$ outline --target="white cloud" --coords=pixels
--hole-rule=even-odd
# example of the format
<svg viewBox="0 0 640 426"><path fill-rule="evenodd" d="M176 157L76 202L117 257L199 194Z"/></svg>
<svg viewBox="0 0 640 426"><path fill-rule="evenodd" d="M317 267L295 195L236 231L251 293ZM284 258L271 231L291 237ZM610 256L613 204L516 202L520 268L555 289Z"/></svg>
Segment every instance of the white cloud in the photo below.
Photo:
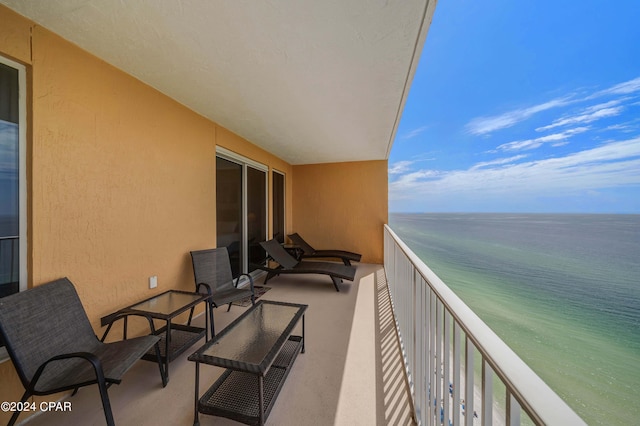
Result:
<svg viewBox="0 0 640 426"><path fill-rule="evenodd" d="M555 120L552 124L537 128L536 131L543 131L562 126L578 124L586 124L605 118L620 115L623 111L625 107L617 105L624 100L619 99L588 107L576 115L570 116Z"/></svg>
<svg viewBox="0 0 640 426"><path fill-rule="evenodd" d="M597 92L589 97L591 98L608 95L623 95L632 94L640 91L640 77L621 83L615 85L607 89L602 90Z"/></svg>
<svg viewBox="0 0 640 426"><path fill-rule="evenodd" d="M429 126L423 126L408 132L401 137L401 139L411 139L419 135L429 128L427 127Z"/></svg>
<svg viewBox="0 0 640 426"><path fill-rule="evenodd" d="M594 113L603 109L606 109L617 106L626 101L632 98L628 97L624 97L626 98L621 98L590 106L585 108L583 111L584 114L589 114Z"/></svg>
<svg viewBox="0 0 640 426"><path fill-rule="evenodd" d="M470 170L474 170L482 168L489 166L501 165L513 163L517 161L527 157L527 155L517 155L511 157L493 160L492 161L482 162L476 164L472 166Z"/></svg>
<svg viewBox="0 0 640 426"><path fill-rule="evenodd" d="M506 143L499 146L492 152L501 151L515 151L530 150L538 148L546 143L555 142L553 146L560 146L570 137L576 134L582 133L591 129L588 127L579 127L567 130L562 132L531 139Z"/></svg>
<svg viewBox="0 0 640 426"><path fill-rule="evenodd" d="M594 148L570 154L563 157L517 163L502 164L496 163L494 167L472 167L466 170L458 170L446 172L438 172L430 170L414 172L403 176L389 185L390 200L413 199L436 199L440 197L454 198L459 197L477 198L480 194L483 197L544 197L561 196L582 191L590 191L625 186L640 186L640 137L624 141L613 142Z"/></svg>
<svg viewBox="0 0 640 426"><path fill-rule="evenodd" d="M433 170L420 170L403 175L393 183L399 186L410 186L416 183L422 182L428 179L430 180L441 176L444 172Z"/></svg>
<svg viewBox="0 0 640 426"><path fill-rule="evenodd" d="M596 92L581 99L577 99L572 95L558 98L526 108L517 109L493 116L478 117L473 119L465 126L468 133L476 135L484 135L513 126L530 118L540 112L564 106L578 102L582 102L604 96L619 95L631 95L640 92L640 77L633 79ZM614 107L629 98L625 98L606 102L586 108L580 115L557 120L550 125L536 130L545 130L564 125L590 122L602 118L619 114L623 109Z"/></svg>
<svg viewBox="0 0 640 426"><path fill-rule="evenodd" d="M395 163L394 163L390 166L388 170L388 174L392 175L395 174L399 174L407 172L412 164L415 162L413 161L399 161Z"/></svg>
<svg viewBox="0 0 640 426"><path fill-rule="evenodd" d="M527 108L513 110L499 115L488 117L481 117L475 118L469 122L466 126L468 132L475 135L484 135L499 130L510 127L518 123L526 120L537 113L554 108L560 107L570 103L569 97L555 99L538 105Z"/></svg>
<svg viewBox="0 0 640 426"><path fill-rule="evenodd" d="M638 131L640 128L640 124L638 124L636 119L635 121L628 122L615 124L616 125L611 125L603 129L603 130L608 131L614 130L615 131L620 131L626 133L630 133Z"/></svg>

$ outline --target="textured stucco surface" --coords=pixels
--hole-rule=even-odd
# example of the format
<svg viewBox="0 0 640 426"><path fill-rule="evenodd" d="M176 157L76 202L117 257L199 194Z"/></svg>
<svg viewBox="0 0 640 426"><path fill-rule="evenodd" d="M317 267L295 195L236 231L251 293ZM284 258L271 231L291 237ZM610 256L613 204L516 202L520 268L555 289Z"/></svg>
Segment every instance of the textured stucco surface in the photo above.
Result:
<svg viewBox="0 0 640 426"><path fill-rule="evenodd" d="M293 190L295 230L316 249L340 249L362 253L362 262L373 263L382 263L383 255L382 226L388 221L388 205L387 160L321 164L293 166L294 180Z"/></svg>
<svg viewBox="0 0 640 426"><path fill-rule="evenodd" d="M0 6L0 51L5 56L23 63L28 64L31 60L30 56L31 52L30 47L30 31L33 23L7 8Z"/></svg>

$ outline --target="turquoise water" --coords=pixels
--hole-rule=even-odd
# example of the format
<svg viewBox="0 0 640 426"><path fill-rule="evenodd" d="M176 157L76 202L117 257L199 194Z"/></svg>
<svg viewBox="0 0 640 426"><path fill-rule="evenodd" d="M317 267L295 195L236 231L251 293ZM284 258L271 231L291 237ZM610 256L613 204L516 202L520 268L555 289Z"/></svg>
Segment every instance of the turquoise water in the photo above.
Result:
<svg viewBox="0 0 640 426"><path fill-rule="evenodd" d="M640 215L508 214L391 214L389 222L395 233L448 285L550 386L589 424L616 425L640 424Z"/></svg>

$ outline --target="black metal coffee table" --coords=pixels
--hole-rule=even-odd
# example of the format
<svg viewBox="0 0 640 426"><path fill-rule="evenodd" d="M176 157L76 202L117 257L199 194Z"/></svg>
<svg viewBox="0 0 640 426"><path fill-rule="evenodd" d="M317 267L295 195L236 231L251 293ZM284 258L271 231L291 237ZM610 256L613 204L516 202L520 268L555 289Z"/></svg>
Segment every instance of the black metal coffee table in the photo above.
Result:
<svg viewBox="0 0 640 426"><path fill-rule="evenodd" d="M249 425L263 425L271 410L298 353L304 353L304 315L307 305L261 300L248 310L187 359L195 363L195 392L194 425L199 425L199 413L229 418ZM218 380L199 399L199 369L201 363L227 368ZM301 336L292 335L293 329L302 318L302 329Z"/></svg>

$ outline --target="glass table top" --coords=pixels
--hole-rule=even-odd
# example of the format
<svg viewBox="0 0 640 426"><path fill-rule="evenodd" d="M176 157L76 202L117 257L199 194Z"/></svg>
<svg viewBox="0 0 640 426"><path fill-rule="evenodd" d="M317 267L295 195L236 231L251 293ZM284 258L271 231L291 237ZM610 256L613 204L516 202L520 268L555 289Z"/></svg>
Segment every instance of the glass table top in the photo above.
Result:
<svg viewBox="0 0 640 426"><path fill-rule="evenodd" d="M172 291L168 291L157 296L131 306L128 309L154 314L166 315L170 315L202 300L204 295L203 294Z"/></svg>
<svg viewBox="0 0 640 426"><path fill-rule="evenodd" d="M268 357L277 355L277 351L288 337L307 307L307 305L288 304L279 302L261 301L256 304L254 308L246 312L218 335L215 341L211 341L190 357L191 360L225 366L227 361L244 364L248 366L259 366L264 367L271 363Z"/></svg>

